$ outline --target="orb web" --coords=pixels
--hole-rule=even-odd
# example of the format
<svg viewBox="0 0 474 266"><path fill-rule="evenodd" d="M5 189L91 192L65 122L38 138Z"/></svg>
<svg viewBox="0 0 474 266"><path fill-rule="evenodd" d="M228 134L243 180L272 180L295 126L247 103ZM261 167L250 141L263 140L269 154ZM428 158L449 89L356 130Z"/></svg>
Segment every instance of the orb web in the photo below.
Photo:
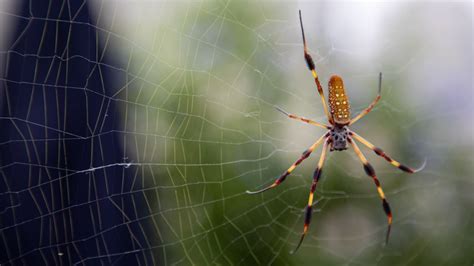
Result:
<svg viewBox="0 0 474 266"><path fill-rule="evenodd" d="M1 94L0 243L0 263L13 265L39 262L62 265L277 264L321 263L326 264L394 264L473 263L468 248L473 245L472 200L473 127L462 118L473 113L472 73L472 45L469 3L322 3L298 5L284 2L192 1L44 1L40 3L30 0L1 11L2 19L12 21L0 53L2 61ZM367 106L377 93L378 72L384 72L382 99L374 110L351 128L399 160L416 167L427 157L427 169L412 176L399 171L367 149L362 150L374 166L395 215L389 246L383 247L386 221L376 190L352 150L329 153L316 193L312 225L299 252L289 256L303 228L304 209L320 147L278 187L257 196L244 193L269 185L325 131L284 117L275 107L325 123L322 106L310 73L305 67L297 11L302 10L308 44L324 86L335 72L343 77L354 115ZM438 21L439 15L450 19Z"/></svg>

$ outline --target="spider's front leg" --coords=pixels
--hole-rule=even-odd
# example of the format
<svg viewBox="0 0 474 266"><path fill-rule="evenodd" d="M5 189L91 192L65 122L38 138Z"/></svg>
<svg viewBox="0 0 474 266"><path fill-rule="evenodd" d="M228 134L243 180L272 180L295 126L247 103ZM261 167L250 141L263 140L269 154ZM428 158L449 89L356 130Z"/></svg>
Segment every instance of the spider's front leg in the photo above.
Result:
<svg viewBox="0 0 474 266"><path fill-rule="evenodd" d="M313 197L319 180L321 176L322 168L325 160L329 142L330 142L330 139L327 139L324 144L320 158L316 169L313 175L313 179L311 187L308 201L308 205L306 206L304 226L303 232L302 234L299 242L295 249L290 253L293 254L298 250L301 245L308 230L311 220L312 213Z"/></svg>
<svg viewBox="0 0 474 266"><path fill-rule="evenodd" d="M388 202L385 197L385 195L382 189L380 182L377 177L375 171L363 154L360 150L357 144L350 138L348 138L348 142L352 145L356 154L362 163L366 174L372 178L377 188L378 194L382 201L382 205L388 219L388 226L386 236L385 244L387 244L389 239L391 229L392 219L392 215L390 207Z"/></svg>

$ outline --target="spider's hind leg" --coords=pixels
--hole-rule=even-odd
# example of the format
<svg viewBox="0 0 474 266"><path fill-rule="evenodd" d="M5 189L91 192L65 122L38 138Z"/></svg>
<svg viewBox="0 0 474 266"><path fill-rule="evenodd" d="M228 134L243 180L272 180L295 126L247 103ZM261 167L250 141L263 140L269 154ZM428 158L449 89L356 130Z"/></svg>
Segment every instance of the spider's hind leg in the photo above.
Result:
<svg viewBox="0 0 474 266"><path fill-rule="evenodd" d="M371 104L355 117L352 119L351 120L349 124L350 125L354 124L354 123L369 113L370 113L377 103L381 98L381 90L382 78L382 74L380 71L379 75L378 92L376 97Z"/></svg>
<svg viewBox="0 0 474 266"><path fill-rule="evenodd" d="M315 64L311 56L308 51L302 20L301 10L300 9L299 14L299 15L301 30L303 40L304 50L304 57L309 70L310 70L313 76L318 92L320 96L324 111L330 124L334 122L332 117L329 113L326 101L324 95L323 89L320 83L318 75L315 68Z"/></svg>

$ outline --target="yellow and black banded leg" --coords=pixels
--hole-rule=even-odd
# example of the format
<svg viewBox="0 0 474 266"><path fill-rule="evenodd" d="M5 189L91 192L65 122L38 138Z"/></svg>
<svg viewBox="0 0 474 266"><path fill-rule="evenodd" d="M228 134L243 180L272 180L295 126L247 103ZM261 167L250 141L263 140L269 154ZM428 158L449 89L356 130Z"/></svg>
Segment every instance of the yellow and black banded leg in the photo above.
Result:
<svg viewBox="0 0 474 266"><path fill-rule="evenodd" d="M277 106L275 106L276 109L287 116L288 117L292 119L300 120L300 121L313 125L327 129L331 129L331 127L327 125L319 123L309 119L292 114L289 113L285 111Z"/></svg>
<svg viewBox="0 0 474 266"><path fill-rule="evenodd" d="M311 219L312 213L313 197L319 180L321 176L322 168L325 160L328 147L328 139L324 144L320 158L316 169L313 175L313 179L311 187L308 201L308 205L306 207L305 213L304 228L299 242L295 249L290 253L293 254L298 250L302 243L307 233Z"/></svg>
<svg viewBox="0 0 474 266"><path fill-rule="evenodd" d="M313 60L311 56L308 52L307 45L305 37L303 25L302 21L301 10L299 10L299 15L301 28L304 47L304 57L308 67L312 74L314 78L317 88L319 94L321 98L324 110L329 122L332 124L334 123L328 111L328 109L324 95L323 89L320 83L318 75L315 69L315 65Z"/></svg>
<svg viewBox="0 0 474 266"><path fill-rule="evenodd" d="M329 137L329 132L322 136L311 146L306 150L305 150L300 158L294 163L281 175L274 182L274 183L269 186L257 191L246 191L246 193L251 194L257 194L273 188L277 186L282 183L291 172L304 160L309 157L312 152L321 144L321 142Z"/></svg>
<svg viewBox="0 0 474 266"><path fill-rule="evenodd" d="M405 172L410 173L415 173L420 171L425 168L426 162L426 158L424 161L421 167L415 169L404 165L399 162L394 160L389 156L381 149L377 147L356 133L350 130L349 135L369 148L374 151L377 155L382 157L391 164L396 167Z"/></svg>
<svg viewBox="0 0 474 266"><path fill-rule="evenodd" d="M381 97L381 89L382 77L382 73L379 73L379 80L378 89L378 93L376 97L370 105L359 114L350 121L349 124L350 125L354 124L357 121L369 113L374 107Z"/></svg>
<svg viewBox="0 0 474 266"><path fill-rule="evenodd" d="M378 194L382 201L382 205L388 219L388 226L386 236L385 244L389 243L388 242L391 228L392 220L392 215L390 207L388 202L385 197L385 195L382 189L380 182L377 177L374 169L373 168L362 153L356 143L350 138L348 138L349 143L352 145L356 154L359 158L363 164L364 169L367 175L371 177L372 177L373 180L377 188Z"/></svg>

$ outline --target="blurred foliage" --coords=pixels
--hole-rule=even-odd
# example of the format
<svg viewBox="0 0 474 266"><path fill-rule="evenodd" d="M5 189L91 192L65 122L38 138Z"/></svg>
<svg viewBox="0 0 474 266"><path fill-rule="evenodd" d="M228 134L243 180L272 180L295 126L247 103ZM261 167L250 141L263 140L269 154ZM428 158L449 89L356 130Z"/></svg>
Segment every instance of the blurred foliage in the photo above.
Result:
<svg viewBox="0 0 474 266"><path fill-rule="evenodd" d="M322 106L303 60L296 5L284 2L252 1L224 1L186 2L172 2L133 4L137 10L132 20L117 21L117 31L126 37L126 45L116 44L127 67L130 81L120 97L128 135L126 145L135 162L144 163L137 175L146 179L150 189L145 190L152 216L148 228L157 262L192 264L299 264L468 265L474 263L472 175L472 136L462 143L455 143L452 130L444 129L442 139L432 131L444 123L451 124L458 113L445 114L434 98L410 99L410 89L421 89L408 81L416 74L404 68L412 69L409 62L425 51L428 40L416 37L416 31L402 32L409 24L396 24L397 18L391 17L385 30L400 33L380 42L381 51L371 58L373 64L360 54L334 47L330 35L331 23L325 22L329 15L311 10L330 10L329 4L307 5L303 8L308 41L324 85L333 70L344 76L354 112L359 111L375 96L378 71L385 71L383 99L375 110L353 128L401 161L417 166L427 155L428 167L422 172L411 176L398 171L364 148L365 153L375 166L394 212L394 223L389 246L383 247L386 220L374 186L351 151L329 155L316 195L317 203L308 236L297 254L288 255L297 242L303 227L303 212L319 150L299 167L280 187L256 196L243 193L268 185L297 158L323 131L285 118L272 107L276 105L323 122ZM404 4L403 22L412 23L424 5ZM437 51L429 50L429 56L435 56ZM464 58L472 63L472 56Z"/></svg>

